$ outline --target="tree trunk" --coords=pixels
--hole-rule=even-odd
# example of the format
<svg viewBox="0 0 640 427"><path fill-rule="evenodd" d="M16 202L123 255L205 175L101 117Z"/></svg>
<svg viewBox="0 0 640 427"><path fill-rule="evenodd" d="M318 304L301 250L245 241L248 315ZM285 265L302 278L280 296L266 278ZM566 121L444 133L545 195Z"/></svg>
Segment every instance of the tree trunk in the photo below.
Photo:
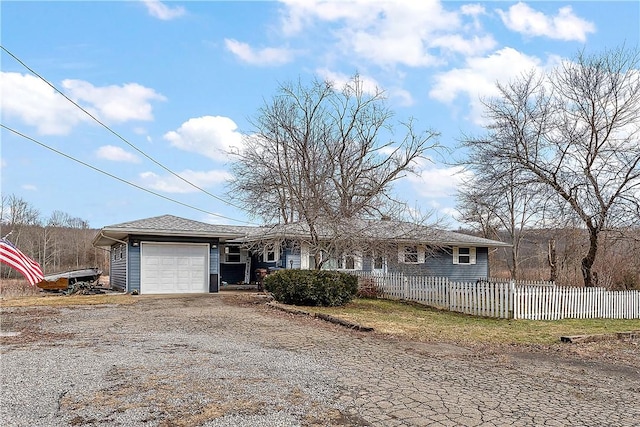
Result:
<svg viewBox="0 0 640 427"><path fill-rule="evenodd" d="M554 238L548 240L548 259L550 270L550 276L549 280L554 283L557 279L557 259L556 246L556 242Z"/></svg>
<svg viewBox="0 0 640 427"><path fill-rule="evenodd" d="M595 261L598 248L598 229L589 229L589 237L590 245L589 250L586 256L582 259L581 266L584 283L584 287L593 287L597 286L597 274L591 270Z"/></svg>

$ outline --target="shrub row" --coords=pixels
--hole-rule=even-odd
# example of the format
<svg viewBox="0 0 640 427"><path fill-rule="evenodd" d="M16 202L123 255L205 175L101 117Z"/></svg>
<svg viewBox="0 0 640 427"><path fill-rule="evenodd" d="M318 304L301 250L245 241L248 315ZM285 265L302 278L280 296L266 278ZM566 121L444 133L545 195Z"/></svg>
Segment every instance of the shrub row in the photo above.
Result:
<svg viewBox="0 0 640 427"><path fill-rule="evenodd" d="M354 298L358 289L358 281L356 276L336 271L300 270L281 270L269 275L265 279L265 289L273 294L274 298L280 303L305 306L338 306L346 304Z"/></svg>

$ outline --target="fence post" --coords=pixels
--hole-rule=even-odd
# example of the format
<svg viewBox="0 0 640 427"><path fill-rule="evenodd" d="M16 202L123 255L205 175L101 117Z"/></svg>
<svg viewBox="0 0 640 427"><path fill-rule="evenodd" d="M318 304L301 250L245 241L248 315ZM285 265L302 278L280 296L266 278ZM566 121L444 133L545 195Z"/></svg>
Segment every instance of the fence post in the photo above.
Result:
<svg viewBox="0 0 640 427"><path fill-rule="evenodd" d="M508 316L507 318L511 318L515 319L519 318L519 313L516 307L519 305L519 301L516 300L516 291L515 282L511 281L509 285L508 292L507 304Z"/></svg>

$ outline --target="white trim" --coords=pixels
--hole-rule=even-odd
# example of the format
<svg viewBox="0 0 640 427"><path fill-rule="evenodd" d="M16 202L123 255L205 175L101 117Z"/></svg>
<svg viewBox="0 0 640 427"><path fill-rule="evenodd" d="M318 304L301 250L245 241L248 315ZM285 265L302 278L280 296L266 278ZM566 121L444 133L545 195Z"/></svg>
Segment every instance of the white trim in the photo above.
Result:
<svg viewBox="0 0 640 427"><path fill-rule="evenodd" d="M386 256L373 254L372 256L371 254L371 271L374 272L381 272L386 273L387 271L387 260ZM378 258L380 258L382 262L381 268L376 268L375 266L377 257Z"/></svg>
<svg viewBox="0 0 640 427"><path fill-rule="evenodd" d="M425 247L421 245L403 244L398 246L398 262L402 264L421 264L425 262ZM405 250L408 248L416 248L415 256L416 254L416 261L406 261L406 257L409 253ZM413 254L413 252L410 253Z"/></svg>
<svg viewBox="0 0 640 427"><path fill-rule="evenodd" d="M262 258L263 262L275 262L277 263L280 259L280 244L278 243L274 243L272 244L268 244L264 246L263 251ZM269 252L274 254L274 259L270 260L269 261L268 256Z"/></svg>
<svg viewBox="0 0 640 427"><path fill-rule="evenodd" d="M300 258L301 256L300 264L301 262L300 268L303 270L308 270L309 268L309 260L310 254L309 245L306 243L301 243L300 246Z"/></svg>

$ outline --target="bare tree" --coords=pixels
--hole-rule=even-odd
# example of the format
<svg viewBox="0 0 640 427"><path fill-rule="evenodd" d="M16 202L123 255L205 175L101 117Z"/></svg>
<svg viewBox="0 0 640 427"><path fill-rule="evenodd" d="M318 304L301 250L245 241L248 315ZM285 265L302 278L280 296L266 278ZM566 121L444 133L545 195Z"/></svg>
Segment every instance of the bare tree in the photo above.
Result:
<svg viewBox="0 0 640 427"><path fill-rule="evenodd" d="M347 236L349 228L343 223L351 219L387 215L398 207L398 202L391 197L392 184L407 173L414 172L416 161L438 145L433 141L438 135L433 131L416 132L413 120L409 120L396 126L391 123L393 114L386 104L383 92L377 89L372 93L366 91L359 76L355 75L340 89L330 82L314 80L308 87L299 82L281 85L273 99L262 107L253 121L254 133L246 137L243 149L233 154L235 158L232 168L234 179L230 185L230 195L240 201L249 212L268 223L285 223L299 222L305 224L311 247L316 248L316 267L321 267L320 240L330 227L333 236ZM402 129L399 139L395 139L398 126Z"/></svg>
<svg viewBox="0 0 640 427"><path fill-rule="evenodd" d="M485 101L486 115L489 122L486 135L479 137L464 137L464 146L497 164L514 164L519 172L518 178L524 183L537 183L551 192L545 195L549 200L558 200L556 217L575 216L586 230L589 240L588 249L580 262L585 286L596 286L593 268L598 252L599 239L604 230L638 223L640 180L640 100L640 55L638 51L620 48L591 56L579 52L574 61L567 61L549 73L538 75L532 72L508 84L498 84L500 96Z"/></svg>
<svg viewBox="0 0 640 427"><path fill-rule="evenodd" d="M38 261L38 249L37 240L31 239L29 235L30 226L38 225L39 221L39 211L28 202L15 194L12 194L7 196L3 195L0 204L0 237L8 236L8 239L22 250L26 254ZM3 264L0 267L0 277L9 277L15 274L14 270Z"/></svg>
<svg viewBox="0 0 640 427"><path fill-rule="evenodd" d="M518 169L511 163L495 163L488 159L474 153L465 161L467 170L473 171L473 176L465 182L458 196L458 206L464 222L474 225L482 231L483 237L510 243L510 247L500 248L505 253L511 279L520 279L519 265L522 261L521 246L528 230L535 226L542 218L544 210L537 186L533 183L525 183L520 178Z"/></svg>

